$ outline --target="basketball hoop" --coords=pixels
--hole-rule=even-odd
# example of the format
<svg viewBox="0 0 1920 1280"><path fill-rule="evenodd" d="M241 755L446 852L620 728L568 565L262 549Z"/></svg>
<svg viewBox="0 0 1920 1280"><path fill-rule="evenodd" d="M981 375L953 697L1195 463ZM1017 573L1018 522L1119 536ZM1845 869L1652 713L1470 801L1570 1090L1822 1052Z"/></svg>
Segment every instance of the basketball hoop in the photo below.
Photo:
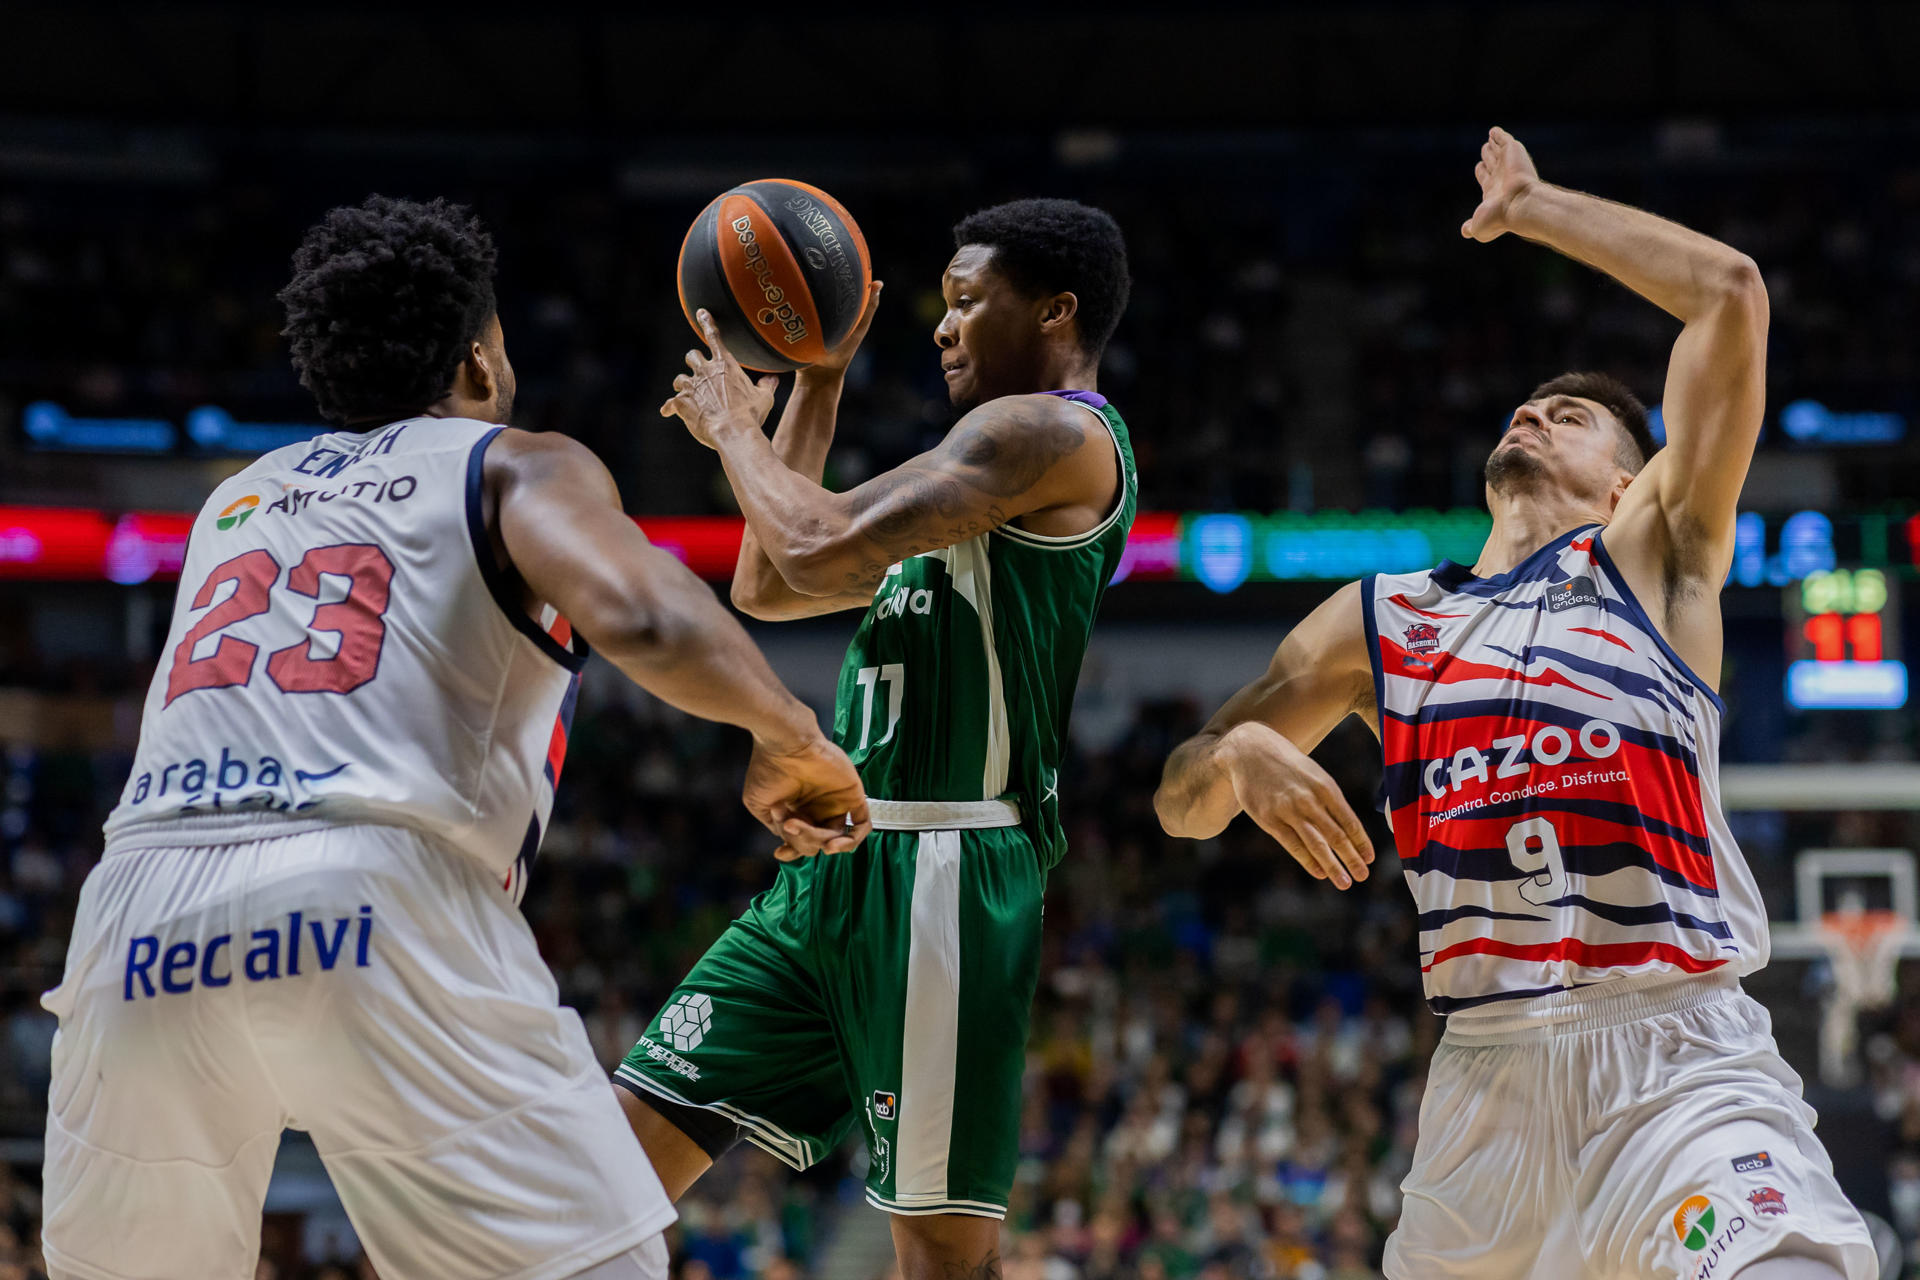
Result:
<svg viewBox="0 0 1920 1280"><path fill-rule="evenodd" d="M1901 957L1920 957L1920 872L1914 852L1903 848L1804 849L1795 858L1796 918L1771 924L1772 957L1815 962L1822 987L1818 1024L1819 1077L1825 1085L1841 1089L1860 1081L1857 1019L1861 1011L1885 1007L1895 999ZM1902 798L1909 807L1920 808L1914 793Z"/></svg>
<svg viewBox="0 0 1920 1280"><path fill-rule="evenodd" d="M1822 912L1814 934L1829 963L1833 984L1825 999L1820 1037L1821 1078L1831 1086L1855 1083L1859 1064L1856 1055L1859 1012L1887 1007L1894 1000L1898 964L1907 938L1907 921L1898 911L1867 909L1857 900L1843 900L1838 910Z"/></svg>

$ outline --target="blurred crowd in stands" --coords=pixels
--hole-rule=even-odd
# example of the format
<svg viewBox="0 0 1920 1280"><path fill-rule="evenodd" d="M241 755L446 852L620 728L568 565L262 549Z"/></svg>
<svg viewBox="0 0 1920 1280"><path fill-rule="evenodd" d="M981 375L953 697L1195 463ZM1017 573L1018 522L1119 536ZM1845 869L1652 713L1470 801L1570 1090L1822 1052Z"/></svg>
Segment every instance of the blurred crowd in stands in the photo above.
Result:
<svg viewBox="0 0 1920 1280"><path fill-rule="evenodd" d="M469 199L499 240L503 324L519 376L521 424L572 432L613 461L636 511L725 510L729 501L703 451L655 414L692 336L675 304L674 258L687 225L711 194L772 164L832 188L863 222L877 271L891 286L845 405L835 473L850 480L926 446L950 421L931 341L952 222L982 203L1027 194L1065 194L1110 207L1130 238L1135 292L1104 369L1103 386L1135 423L1146 505L1178 510L1476 505L1487 444L1525 390L1568 366L1609 368L1657 404L1675 325L1650 305L1557 255L1512 242L1486 247L1462 240L1457 229L1477 197L1471 171L1480 136L1467 130L1184 138L1119 134L1091 153L1041 139L978 148L934 166L920 150L868 140L774 157L720 144L696 163L638 165L616 150L545 163L524 147L481 162L442 146L250 151L197 139L192 179L117 183L39 178L0 190L0 416L17 442L20 405L47 396L77 413L172 415L212 402L247 420L310 420L313 411L288 368L275 296L302 231L330 205L359 200L369 189ZM1909 334L1920 320L1920 167L1890 133L1816 126L1700 126L1523 130L1546 176L1672 216L1749 252L1763 267L1772 298L1771 405L1811 396L1835 408L1916 414L1920 370ZM1852 502L1908 497L1883 466L1847 476Z"/></svg>

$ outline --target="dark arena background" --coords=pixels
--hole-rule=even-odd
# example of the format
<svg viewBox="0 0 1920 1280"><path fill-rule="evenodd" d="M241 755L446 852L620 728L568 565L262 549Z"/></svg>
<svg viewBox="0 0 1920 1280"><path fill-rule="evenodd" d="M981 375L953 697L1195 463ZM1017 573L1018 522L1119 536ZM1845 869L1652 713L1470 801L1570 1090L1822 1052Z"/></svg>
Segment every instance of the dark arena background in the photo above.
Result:
<svg viewBox="0 0 1920 1280"><path fill-rule="evenodd" d="M1780 929L1774 964L1749 980L1808 1090L1847 1193L1920 1256L1920 984L1868 1001L1812 924L1846 903L1889 912L1897 949L1916 955L1910 852L1920 846L1920 737L1907 687L1920 629L1920 8L1903 3L1401 3L1089 8L802 6L786 12L487 4L127 5L75 2L0 13L0 1280L40 1276L38 1192L53 1021L37 997L58 979L77 896L127 769L192 514L219 478L320 424L290 369L275 297L301 232L328 208L375 192L469 202L499 241L501 315L519 377L518 426L573 434L605 458L646 531L723 587L740 528L714 457L656 411L692 338L675 302L674 260L687 223L719 190L756 177L795 177L831 190L859 218L887 293L845 398L828 484L842 488L929 445L951 422L930 336L956 219L1017 195L1066 195L1110 209L1129 237L1135 291L1100 378L1134 428L1143 511L1087 660L1062 787L1072 850L1052 878L1006 1265L1008 1280L1355 1280L1378 1275L1440 1022L1422 1006L1413 910L1375 804L1378 749L1352 719L1319 750L1383 854L1373 878L1345 895L1312 880L1245 820L1200 844L1163 836L1150 804L1163 759L1337 582L1473 558L1487 529L1480 464L1526 389L1567 367L1616 371L1653 406L1676 325L1620 288L1545 250L1461 239L1486 126L1512 129L1549 179L1653 210L1723 239L1758 260L1773 303L1766 428L1745 492L1726 615L1725 801ZM553 825L524 906L549 963L610 1067L722 925L773 875L768 840L737 803L746 737L668 712L596 662L582 696ZM693 1190L672 1239L683 1280L879 1280L893 1266L884 1218L862 1204L859 1143L803 1177L744 1147ZM289 1133L268 1200L262 1280L372 1276L310 1144ZM752 629L786 681L824 711L853 617Z"/></svg>

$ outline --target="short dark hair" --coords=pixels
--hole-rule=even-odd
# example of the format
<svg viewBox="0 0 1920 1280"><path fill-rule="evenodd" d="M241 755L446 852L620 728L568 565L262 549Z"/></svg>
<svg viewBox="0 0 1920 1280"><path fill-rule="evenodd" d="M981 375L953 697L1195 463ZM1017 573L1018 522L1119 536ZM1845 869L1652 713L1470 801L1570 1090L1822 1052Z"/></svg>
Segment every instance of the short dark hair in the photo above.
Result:
<svg viewBox="0 0 1920 1280"><path fill-rule="evenodd" d="M1564 373L1538 385L1528 397L1529 402L1557 396L1575 397L1594 401L1607 409L1623 430L1625 437L1616 455L1621 468L1636 475L1659 448L1650 431L1648 410L1624 381L1603 372L1584 371Z"/></svg>
<svg viewBox="0 0 1920 1280"><path fill-rule="evenodd" d="M468 208L439 199L424 203L372 194L359 206L334 208L309 231L292 258L293 277L277 296L284 306L294 369L327 420L343 423L416 414L451 391L456 372L496 309L493 281L497 256L492 239Z"/></svg>
<svg viewBox="0 0 1920 1280"><path fill-rule="evenodd" d="M954 246L979 245L994 249L994 264L1017 288L1034 295L1072 292L1078 300L1077 322L1082 349L1097 359L1111 337L1127 305L1131 284L1124 238L1116 221L1102 210L1065 199L1032 197L977 211L954 225Z"/></svg>

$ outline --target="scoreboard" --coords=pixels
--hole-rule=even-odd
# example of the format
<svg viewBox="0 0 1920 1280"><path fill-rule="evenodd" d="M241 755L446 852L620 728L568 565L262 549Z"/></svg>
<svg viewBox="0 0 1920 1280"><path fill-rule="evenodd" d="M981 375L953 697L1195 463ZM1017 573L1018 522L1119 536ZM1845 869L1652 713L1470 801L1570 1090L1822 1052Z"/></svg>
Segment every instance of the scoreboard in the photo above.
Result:
<svg viewBox="0 0 1920 1280"><path fill-rule="evenodd" d="M1820 570L1784 587L1787 655L1786 701L1795 709L1898 709L1906 704L1908 693L1908 670L1900 655L1898 581L1881 568L1864 567Z"/></svg>

